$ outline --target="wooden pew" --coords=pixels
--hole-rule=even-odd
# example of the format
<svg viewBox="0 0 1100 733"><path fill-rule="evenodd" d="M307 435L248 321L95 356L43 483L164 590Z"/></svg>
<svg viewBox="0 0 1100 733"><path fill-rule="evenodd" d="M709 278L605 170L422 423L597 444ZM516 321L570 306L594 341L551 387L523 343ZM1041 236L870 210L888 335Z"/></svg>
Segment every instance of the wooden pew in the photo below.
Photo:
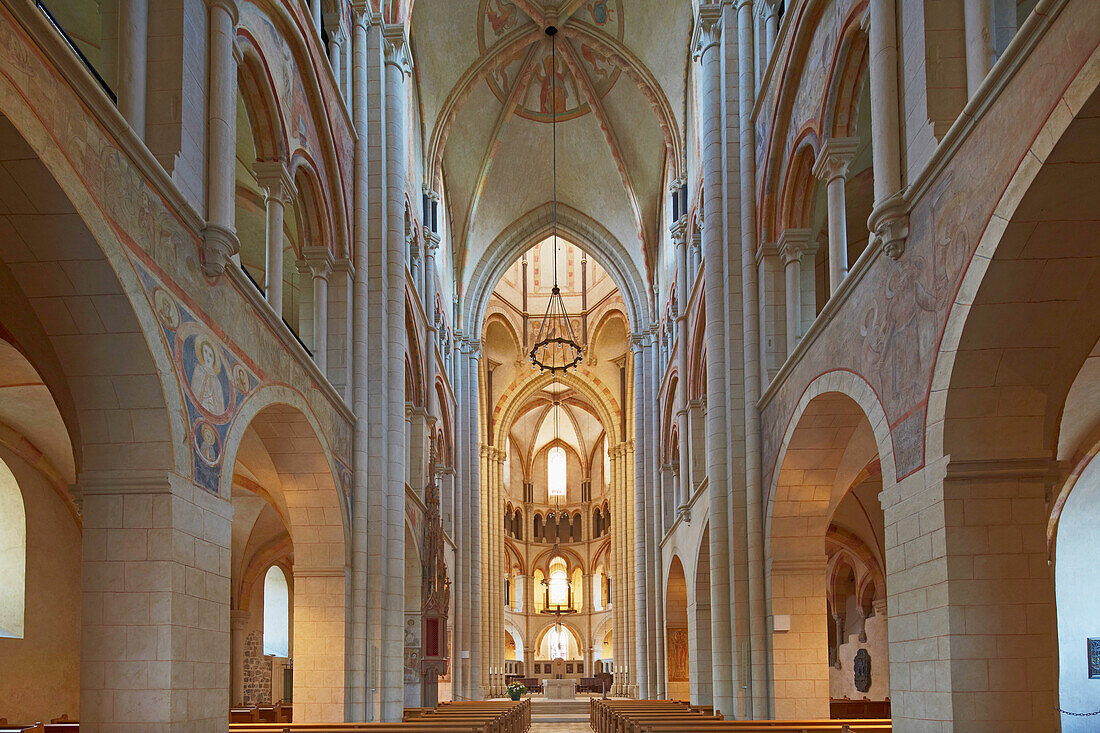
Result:
<svg viewBox="0 0 1100 733"><path fill-rule="evenodd" d="M710 709L693 708L687 703L680 701L654 700L594 700L590 701L590 722L597 733L697 733L727 731L731 733L890 733L892 729L890 719L858 719L826 720L822 719L753 721L725 720Z"/></svg>
<svg viewBox="0 0 1100 733"><path fill-rule="evenodd" d="M333 723L329 724L309 723L230 723L229 730L233 733L529 733L531 718L530 700L520 702L480 701L445 703L436 708L410 708L405 710L405 719L399 723Z"/></svg>

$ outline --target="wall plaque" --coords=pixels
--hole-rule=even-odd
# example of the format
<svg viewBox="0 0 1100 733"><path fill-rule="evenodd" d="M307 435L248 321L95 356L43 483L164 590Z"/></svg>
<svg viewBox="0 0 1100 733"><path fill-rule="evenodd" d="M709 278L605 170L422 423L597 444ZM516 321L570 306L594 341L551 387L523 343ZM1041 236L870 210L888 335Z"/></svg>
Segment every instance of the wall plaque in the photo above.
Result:
<svg viewBox="0 0 1100 733"><path fill-rule="evenodd" d="M1089 679L1100 679L1100 638L1087 638L1087 645L1088 667L1088 675Z"/></svg>

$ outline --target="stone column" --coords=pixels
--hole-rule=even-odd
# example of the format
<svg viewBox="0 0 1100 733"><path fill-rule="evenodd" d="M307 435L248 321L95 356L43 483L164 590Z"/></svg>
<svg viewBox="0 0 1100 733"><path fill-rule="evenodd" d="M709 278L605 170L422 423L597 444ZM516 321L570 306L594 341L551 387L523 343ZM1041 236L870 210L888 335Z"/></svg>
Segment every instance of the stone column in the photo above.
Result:
<svg viewBox="0 0 1100 733"><path fill-rule="evenodd" d="M244 661L246 636L245 631L251 616L251 612L236 609L232 609L230 613L231 639L231 656L230 663L231 691L230 706L239 706L244 704Z"/></svg>
<svg viewBox="0 0 1100 733"><path fill-rule="evenodd" d="M649 656L648 679L648 695L653 696L663 694L664 646L661 642L664 608L664 587L660 554L660 542L663 536L661 484L659 480L657 468L660 463L660 453L661 411L658 405L657 394L661 380L664 364L658 364L657 332L653 328L650 341L643 352L643 358L647 368L644 397L646 408L646 474L648 479L646 513L650 519L646 541L648 548L646 642L653 651Z"/></svg>
<svg viewBox="0 0 1100 733"><path fill-rule="evenodd" d="M303 248L303 253L308 263L312 278L313 304L313 359L321 373L327 375L328 339L328 279L332 269L333 259L331 251L325 246Z"/></svg>
<svg viewBox="0 0 1100 733"><path fill-rule="evenodd" d="M468 436L467 449L470 468L468 505L470 509L469 513L470 573L469 607L470 697L480 699L486 696L486 679L481 676L483 649L482 619L484 612L481 595L484 566L481 550L481 518L478 509L481 505L480 468L478 457L480 438L480 340L469 339L467 343L465 372L466 376L467 424L465 428Z"/></svg>
<svg viewBox="0 0 1100 733"><path fill-rule="evenodd" d="M784 267L777 245L766 243L758 246L755 255L758 270L759 296L760 364L763 389L773 379L786 357L786 333L783 297L785 292L784 275Z"/></svg>
<svg viewBox="0 0 1100 733"><path fill-rule="evenodd" d="M470 574L469 555L471 548L468 538L469 508L467 450L468 428L465 363L465 338L458 332L453 342L453 363L451 377L456 399L454 440L455 488L454 516L455 570L452 612L454 619L452 674L452 690L456 700L469 699L469 594Z"/></svg>
<svg viewBox="0 0 1100 733"><path fill-rule="evenodd" d="M812 275L813 270L811 261L808 268L803 267L803 258L807 257L816 249L811 246L810 229L788 229L783 231L778 246L785 268L785 296L787 351L788 357L793 353L803 334L803 292L804 268Z"/></svg>
<svg viewBox="0 0 1100 733"><path fill-rule="evenodd" d="M286 204L293 200L295 189L292 179L283 161L259 161L253 166L258 183L264 189L266 212L266 255L265 278L265 297L278 316L282 318L283 290L284 217Z"/></svg>
<svg viewBox="0 0 1100 733"><path fill-rule="evenodd" d="M690 277L686 241L686 231L681 231L678 237L674 237L677 259L677 297L680 305L677 315L677 328L678 332L677 353L679 367L678 394L676 403L678 407L676 415L679 437L679 457L680 465L678 493L678 500L674 509L678 509L689 502L692 494L690 483L690 443L687 408L689 389L689 376L691 368L688 348L689 334L688 313L689 281Z"/></svg>
<svg viewBox="0 0 1100 733"><path fill-rule="evenodd" d="M386 487L385 527L386 535L386 571L384 579L383 664L382 721L400 721L403 715L403 691L404 645L403 641L405 512L404 505L404 380L406 336L403 314L405 282L403 261L407 139L405 115L407 100L406 80L410 72L407 42L403 25L383 26L385 132L384 139L386 170L385 182L386 234L385 297L387 304L387 319L385 331L387 384L385 425L388 472Z"/></svg>
<svg viewBox="0 0 1100 733"><path fill-rule="evenodd" d="M329 29L329 61L338 91L343 95L345 87L342 68L344 53L344 45L347 39L345 31L339 14L326 14L324 20Z"/></svg>
<svg viewBox="0 0 1100 733"><path fill-rule="evenodd" d="M731 608L731 570L728 563L730 540L729 520L727 407L728 395L726 356L725 224L724 219L722 84L721 54L722 12L719 5L700 6L696 28L695 57L699 62L701 145L703 184L703 202L706 214L702 237L706 299L707 390L708 398L707 425L707 471L710 501L710 555L713 559L711 590L714 706L728 716L734 714Z"/></svg>
<svg viewBox="0 0 1100 733"><path fill-rule="evenodd" d="M82 472L78 482L83 508L80 729L94 733L141 732L165 733L178 729L212 731L224 726L230 681L230 540L232 505L225 499L172 473L129 470Z"/></svg>
<svg viewBox="0 0 1100 733"><path fill-rule="evenodd" d="M118 109L141 140L145 138L147 83L148 9L148 0L118 0L118 27L119 31L118 48L119 53L118 72Z"/></svg>
<svg viewBox="0 0 1100 733"><path fill-rule="evenodd" d="M640 674L638 681L643 695L648 695L648 635L647 616L652 610L647 591L654 583L649 557L653 549L647 538L655 521L650 487L652 482L647 470L648 440L650 423L649 416L649 407L646 403L647 368L643 336L632 335L631 340L633 377L635 394L634 477L635 507L634 519L635 547L635 566L629 569L635 576L635 596L633 600L638 630L630 653Z"/></svg>
<svg viewBox="0 0 1100 733"><path fill-rule="evenodd" d="M310 15L312 19L315 30L320 38L322 29L322 4L321 0L309 0L310 11Z"/></svg>
<svg viewBox="0 0 1100 733"><path fill-rule="evenodd" d="M207 136L207 221L203 231L203 270L208 277L216 278L223 272L231 257L239 252L239 241L235 228L235 215L237 76L238 61L235 42L235 28L238 18L235 0L209 0L209 74Z"/></svg>
<svg viewBox="0 0 1100 733"><path fill-rule="evenodd" d="M368 323L370 310L368 240L369 217L368 78L368 19L365 12L357 11L353 14L352 117L357 136L354 161L353 246L355 269L353 292L353 312L352 405L355 418L353 437L354 479L351 513L352 534L351 613L349 628L349 681L348 720L369 720L371 712L368 708L368 662L370 651L367 641L368 567L374 569L368 558L371 508L369 503L371 450L368 418L369 412L369 344Z"/></svg>
<svg viewBox="0 0 1100 733"><path fill-rule="evenodd" d="M517 575L515 580L514 597L514 612L521 613L525 611L525 598L526 594L525 590L528 582L528 576L524 575Z"/></svg>
<svg viewBox="0 0 1100 733"><path fill-rule="evenodd" d="M428 233L425 243L425 286L423 292L425 317L427 321L427 336L425 340L425 381L427 393L425 399L425 406L434 418L440 414L435 404L436 391L435 386L437 370L436 353L436 344L438 340L438 325L436 317L436 257L440 242L438 234Z"/></svg>
<svg viewBox="0 0 1100 733"><path fill-rule="evenodd" d="M828 138L822 146L813 169L813 174L827 183L829 273L830 295L835 292L848 272L845 187L848 168L857 150L859 142L858 138Z"/></svg>
<svg viewBox="0 0 1100 733"><path fill-rule="evenodd" d="M992 0L963 0L965 36L967 89L969 98L973 96L991 68L993 59L992 18Z"/></svg>
<svg viewBox="0 0 1100 733"><path fill-rule="evenodd" d="M775 0L763 0L765 11L765 37L766 59L770 62L775 48L778 32L778 9Z"/></svg>
<svg viewBox="0 0 1100 733"><path fill-rule="evenodd" d="M299 294L298 305L298 336L301 341L311 352L315 351L314 332L314 295L315 291L312 284L313 272L307 260L301 259L296 261L296 269Z"/></svg>
<svg viewBox="0 0 1100 733"><path fill-rule="evenodd" d="M903 253L905 239L908 233L907 218L907 205L901 195L901 165L896 0L871 0L865 20L868 33L874 203L874 208L867 224L887 254L895 259Z"/></svg>

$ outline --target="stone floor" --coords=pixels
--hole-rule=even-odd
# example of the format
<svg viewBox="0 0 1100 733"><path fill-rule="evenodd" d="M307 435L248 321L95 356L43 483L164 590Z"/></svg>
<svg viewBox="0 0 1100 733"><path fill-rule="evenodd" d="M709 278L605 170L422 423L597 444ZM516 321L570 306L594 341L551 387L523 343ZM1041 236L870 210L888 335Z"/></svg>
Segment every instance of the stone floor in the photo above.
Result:
<svg viewBox="0 0 1100 733"><path fill-rule="evenodd" d="M533 722L529 733L592 733L592 729L587 722L583 723L539 722Z"/></svg>

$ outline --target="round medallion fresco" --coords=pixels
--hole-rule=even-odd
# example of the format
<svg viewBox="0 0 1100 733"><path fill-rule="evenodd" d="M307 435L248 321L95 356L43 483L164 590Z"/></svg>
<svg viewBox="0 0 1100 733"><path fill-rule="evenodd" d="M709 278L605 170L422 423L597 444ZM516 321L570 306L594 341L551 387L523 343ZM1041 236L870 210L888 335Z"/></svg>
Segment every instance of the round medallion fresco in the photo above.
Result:
<svg viewBox="0 0 1100 733"><path fill-rule="evenodd" d="M590 110L577 82L562 56L561 42L567 43L592 82L597 95L602 99L613 87L621 71L610 59L588 44L559 35L559 50L556 68L548 46L543 54L537 58L531 79L515 113L524 118L541 122L551 122L554 110L560 122L585 115ZM481 54L521 26L530 22L530 18L509 0L480 0L478 22L478 43ZM623 38L623 0L587 0L573 15L571 20L583 23L619 41ZM502 56L499 64L487 74L486 81L497 99L504 103L513 87L530 47L525 46L508 55ZM558 78L554 92L554 75Z"/></svg>

